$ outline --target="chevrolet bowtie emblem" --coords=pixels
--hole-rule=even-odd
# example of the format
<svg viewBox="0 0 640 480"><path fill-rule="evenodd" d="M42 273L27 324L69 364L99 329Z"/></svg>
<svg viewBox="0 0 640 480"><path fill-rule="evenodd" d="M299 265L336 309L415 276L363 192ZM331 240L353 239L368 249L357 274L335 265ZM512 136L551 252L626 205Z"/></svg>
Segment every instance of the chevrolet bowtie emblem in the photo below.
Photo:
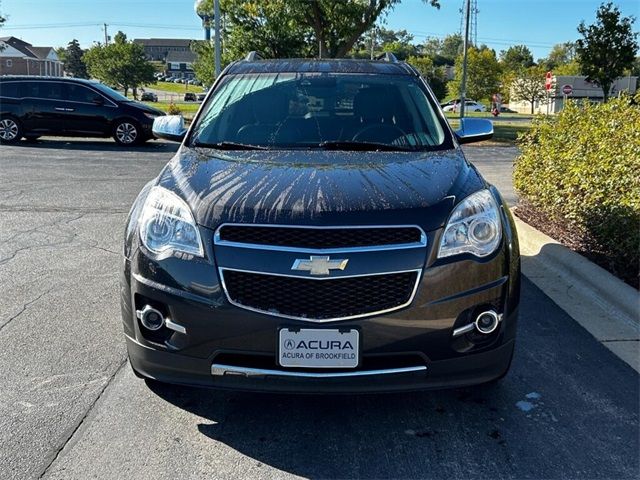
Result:
<svg viewBox="0 0 640 480"><path fill-rule="evenodd" d="M311 256L310 259L296 259L291 268L292 270L309 271L311 275L329 275L331 270L345 270L349 259L343 259L331 260L329 256Z"/></svg>

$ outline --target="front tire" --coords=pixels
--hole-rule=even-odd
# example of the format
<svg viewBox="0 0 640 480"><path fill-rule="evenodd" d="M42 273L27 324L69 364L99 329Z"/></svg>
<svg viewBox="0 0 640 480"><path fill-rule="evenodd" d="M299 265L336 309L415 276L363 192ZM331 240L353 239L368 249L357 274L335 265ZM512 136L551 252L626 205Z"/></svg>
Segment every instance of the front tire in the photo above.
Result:
<svg viewBox="0 0 640 480"><path fill-rule="evenodd" d="M23 131L19 121L12 117L3 117L0 121L0 143L5 144L12 144L17 143L21 139L23 135Z"/></svg>
<svg viewBox="0 0 640 480"><path fill-rule="evenodd" d="M143 141L141 129L137 123L131 120L120 120L115 125L113 131L113 137L116 142L117 143L122 146L126 146L137 145Z"/></svg>

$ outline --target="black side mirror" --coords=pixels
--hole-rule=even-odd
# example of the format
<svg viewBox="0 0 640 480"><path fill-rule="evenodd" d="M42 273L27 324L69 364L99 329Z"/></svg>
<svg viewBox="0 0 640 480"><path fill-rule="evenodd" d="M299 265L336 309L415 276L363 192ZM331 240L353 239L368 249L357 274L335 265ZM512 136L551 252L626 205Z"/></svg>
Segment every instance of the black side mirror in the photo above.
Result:
<svg viewBox="0 0 640 480"><path fill-rule="evenodd" d="M95 105L104 105L104 100L102 96L95 96L92 101Z"/></svg>

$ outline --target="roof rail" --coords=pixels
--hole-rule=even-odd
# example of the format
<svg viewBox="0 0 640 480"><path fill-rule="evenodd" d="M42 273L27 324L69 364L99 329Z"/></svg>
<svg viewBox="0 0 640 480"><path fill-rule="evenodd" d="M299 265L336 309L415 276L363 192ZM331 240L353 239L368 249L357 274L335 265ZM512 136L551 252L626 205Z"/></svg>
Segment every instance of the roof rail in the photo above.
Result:
<svg viewBox="0 0 640 480"><path fill-rule="evenodd" d="M259 52L255 51L252 51L248 53L244 59L246 61L252 61L259 60L263 60L264 58Z"/></svg>
<svg viewBox="0 0 640 480"><path fill-rule="evenodd" d="M392 63L398 63L398 60L394 54L390 52L386 52L374 58L377 60L380 60Z"/></svg>

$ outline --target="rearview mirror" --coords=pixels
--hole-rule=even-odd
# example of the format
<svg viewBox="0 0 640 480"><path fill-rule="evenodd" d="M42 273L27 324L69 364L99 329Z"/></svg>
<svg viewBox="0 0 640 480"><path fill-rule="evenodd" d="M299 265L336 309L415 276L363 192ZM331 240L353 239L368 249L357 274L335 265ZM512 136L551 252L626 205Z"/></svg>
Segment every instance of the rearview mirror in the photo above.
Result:
<svg viewBox="0 0 640 480"><path fill-rule="evenodd" d="M155 117L152 129L153 135L158 138L176 142L181 142L184 140L187 130L184 124L184 118L180 115L169 115L165 116Z"/></svg>
<svg viewBox="0 0 640 480"><path fill-rule="evenodd" d="M460 121L460 128L454 132L460 144L472 143L490 139L493 135L494 131L493 128L493 124L489 119L467 118L462 118Z"/></svg>

